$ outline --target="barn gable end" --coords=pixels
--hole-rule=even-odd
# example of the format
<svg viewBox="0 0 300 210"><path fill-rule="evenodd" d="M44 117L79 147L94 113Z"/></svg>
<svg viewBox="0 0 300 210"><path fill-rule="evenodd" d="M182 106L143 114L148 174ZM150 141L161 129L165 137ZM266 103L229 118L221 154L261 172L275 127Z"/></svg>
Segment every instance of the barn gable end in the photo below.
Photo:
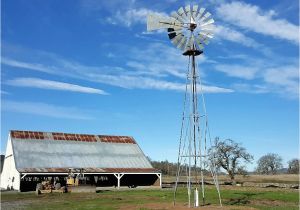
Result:
<svg viewBox="0 0 300 210"><path fill-rule="evenodd" d="M1 188L19 190L20 182L20 173L17 171L15 163L15 158L13 149L12 144L11 138L9 136L6 149L5 157L3 165L3 169L1 175Z"/></svg>

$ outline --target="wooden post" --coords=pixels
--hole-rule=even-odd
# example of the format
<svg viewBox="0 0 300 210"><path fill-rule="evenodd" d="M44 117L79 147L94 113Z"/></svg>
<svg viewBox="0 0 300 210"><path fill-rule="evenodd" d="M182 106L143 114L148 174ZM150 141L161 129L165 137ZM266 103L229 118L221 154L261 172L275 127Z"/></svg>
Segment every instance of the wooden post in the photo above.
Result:
<svg viewBox="0 0 300 210"><path fill-rule="evenodd" d="M114 174L114 175L117 179L117 188L120 189L120 181L124 174L117 173L119 174Z"/></svg>

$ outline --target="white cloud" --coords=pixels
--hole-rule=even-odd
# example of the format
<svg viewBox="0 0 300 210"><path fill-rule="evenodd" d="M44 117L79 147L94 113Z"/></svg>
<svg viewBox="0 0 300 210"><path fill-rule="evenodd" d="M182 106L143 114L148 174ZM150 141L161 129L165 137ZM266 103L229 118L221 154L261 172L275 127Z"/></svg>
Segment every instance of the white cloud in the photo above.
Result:
<svg viewBox="0 0 300 210"><path fill-rule="evenodd" d="M57 90L67 91L84 93L108 95L105 91L98 89L83 86L67 83L49 80L47 80L36 78L15 78L17 79L9 80L5 83L13 86L24 87L28 87L44 89Z"/></svg>
<svg viewBox="0 0 300 210"><path fill-rule="evenodd" d="M69 119L84 120L89 120L93 119L90 114L86 113L82 113L85 112L81 109L80 109L73 107L66 107L58 106L50 104L34 102L21 102L5 100L2 105L2 110L12 112L23 113L43 116L55 118Z"/></svg>
<svg viewBox="0 0 300 210"><path fill-rule="evenodd" d="M259 33L281 39L288 40L295 43L299 44L299 26L293 24L283 19L274 19L275 14L272 10L267 12L263 11L258 7L254 5L248 4L241 2L232 2L230 3L225 3L220 5L217 9L217 14L222 17L222 19L240 27Z"/></svg>
<svg viewBox="0 0 300 210"><path fill-rule="evenodd" d="M69 77L73 77L104 84L108 84L114 86L125 88L151 89L164 90L171 90L180 91L184 90L185 84L183 83L172 82L165 80L158 79L142 76L138 76L138 74L134 74L130 75L130 73L126 72L119 72L119 75L112 71L112 74L103 73L99 73L92 71L79 71L76 66L78 65L74 63L74 69L72 69L77 71L75 72L64 72L64 75L68 75ZM203 85L203 91L209 93L227 93L232 92L232 90L224 88L211 86L207 86ZM44 82L43 86L46 88L46 86L53 88L58 88L59 85L55 85ZM73 66L72 62L66 61L64 63L68 63L68 67ZM81 69L84 70L89 69L93 69L93 67L86 66L88 67ZM55 74L60 75L60 71L54 72L52 73ZM38 85L36 82L35 86L41 86L40 81ZM68 70L73 70L69 67ZM33 65L29 63L28 66ZM17 65L16 68L21 66ZM15 63L19 63L16 60ZM21 84L25 85L24 82ZM63 69L58 67L57 67L59 69ZM27 63L23 62L21 62L26 64ZM85 66L79 65L83 67ZM32 69L35 70L35 68ZM175 73L172 74L175 75Z"/></svg>
<svg viewBox="0 0 300 210"><path fill-rule="evenodd" d="M54 54L40 53L40 57L39 60L45 63L51 63L51 65L32 63L10 59L13 62L5 63L7 65L20 68L26 67L26 69L37 70L36 65L46 70L50 70L47 73L95 82L125 88L151 89L180 91L184 90L188 59L186 57L182 56L180 51L173 47L164 45L159 43L155 43L150 45L145 46L143 50L139 48L133 47L130 48L126 47L126 53L122 54L127 62L123 65L127 65L127 67L109 66L100 66L98 67L85 65L62 58ZM204 91L208 93L223 93L232 92L232 90L220 87L208 86L204 86ZM199 57L199 63L207 62L206 57L203 56ZM22 62L22 66L18 64Z"/></svg>
<svg viewBox="0 0 300 210"><path fill-rule="evenodd" d="M256 73L260 70L256 67L252 67L240 65L236 65L225 64L221 65L217 65L215 66L215 70L222 72L229 76L234 77L250 80L255 78L256 77Z"/></svg>
<svg viewBox="0 0 300 210"><path fill-rule="evenodd" d="M295 99L299 98L299 74L298 65L283 66L283 65L275 67L268 67L262 64L256 64L251 67L244 65L217 65L215 70L223 72L227 74L228 76L240 78L251 81L251 83L246 81L243 83L233 83L232 89L238 92L257 93L257 94L266 93L276 93L286 98Z"/></svg>
<svg viewBox="0 0 300 210"><path fill-rule="evenodd" d="M151 89L164 90L185 91L185 86L187 86L183 83L166 81L167 80L161 80L150 78L134 76L120 75L88 75L92 78L95 80L93 81L121 87L126 88ZM228 93L233 92L233 90L214 86L210 86L202 85L203 92L208 93Z"/></svg>
<svg viewBox="0 0 300 210"><path fill-rule="evenodd" d="M107 22L115 25L116 24L123 26L129 27L135 24L140 23L146 23L147 14L152 13L162 16L167 16L167 14L163 13L156 12L152 10L144 8L134 9L136 8L130 8L126 10L118 10L111 16L107 18L106 19Z"/></svg>
<svg viewBox="0 0 300 210"><path fill-rule="evenodd" d="M269 87L265 85L251 84L240 83L236 83L232 85L233 89L237 91L238 92L242 92L258 94L267 93L271 92L270 88Z"/></svg>
<svg viewBox="0 0 300 210"><path fill-rule="evenodd" d="M49 73L53 73L54 71L54 70L50 68L52 67L48 67L38 63L30 63L19 61L12 59L4 57L1 58L1 63L6 65L20 68L29 69L42 72Z"/></svg>
<svg viewBox="0 0 300 210"><path fill-rule="evenodd" d="M218 38L233 42L239 43L245 46L250 47L256 48L261 45L254 40L246 36L242 33L240 32L225 26L219 25L215 27L215 30L216 38Z"/></svg>
<svg viewBox="0 0 300 210"><path fill-rule="evenodd" d="M1 95L8 95L10 94L6 91L1 90L1 92L0 90Z"/></svg>
<svg viewBox="0 0 300 210"><path fill-rule="evenodd" d="M267 83L271 86L276 89L283 94L291 95L293 97L298 97L299 95L299 70L297 66L281 66L283 67L271 68L268 69L264 72L263 77L266 83Z"/></svg>

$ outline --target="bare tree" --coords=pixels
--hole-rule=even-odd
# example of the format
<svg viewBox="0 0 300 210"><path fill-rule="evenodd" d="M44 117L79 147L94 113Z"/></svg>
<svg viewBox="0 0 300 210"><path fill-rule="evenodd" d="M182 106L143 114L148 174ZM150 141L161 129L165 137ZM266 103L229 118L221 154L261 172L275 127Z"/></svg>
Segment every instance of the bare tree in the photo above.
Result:
<svg viewBox="0 0 300 210"><path fill-rule="evenodd" d="M227 139L222 141L218 138L216 138L215 141L215 146L209 149L210 155L214 156L215 163L218 167L222 167L225 171L226 170L229 176L233 183L235 183L234 178L235 180L235 175L241 173L239 172L244 171L244 167L241 164L243 163L240 161L246 162L250 162L253 160L253 156L248 153L244 147L230 139Z"/></svg>
<svg viewBox="0 0 300 210"><path fill-rule="evenodd" d="M293 174L299 174L299 159L293 159L289 161L288 164L288 173Z"/></svg>
<svg viewBox="0 0 300 210"><path fill-rule="evenodd" d="M275 174L279 171L278 170L282 168L282 159L278 154L270 153L269 154L262 156L257 162L258 165L256 170L258 173L265 174Z"/></svg>

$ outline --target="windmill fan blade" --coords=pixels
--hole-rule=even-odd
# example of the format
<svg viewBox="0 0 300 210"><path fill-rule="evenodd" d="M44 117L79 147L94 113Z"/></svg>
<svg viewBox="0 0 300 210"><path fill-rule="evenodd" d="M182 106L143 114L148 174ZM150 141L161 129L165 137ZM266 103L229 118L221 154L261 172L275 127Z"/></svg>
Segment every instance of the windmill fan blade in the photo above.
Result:
<svg viewBox="0 0 300 210"><path fill-rule="evenodd" d="M180 7L178 11L179 16L181 16L183 20L187 20L186 19L187 17L185 12L183 8L184 7ZM185 21L183 21L183 22L184 22Z"/></svg>
<svg viewBox="0 0 300 210"><path fill-rule="evenodd" d="M193 34L190 36L185 48L185 51L190 50L191 50L194 44L194 38Z"/></svg>
<svg viewBox="0 0 300 210"><path fill-rule="evenodd" d="M202 22L210 16L211 16L211 13L207 12L206 12L202 18L201 17L200 22Z"/></svg>
<svg viewBox="0 0 300 210"><path fill-rule="evenodd" d="M182 33L182 30L176 30L173 28L168 28L168 35L175 33L179 33L177 34Z"/></svg>
<svg viewBox="0 0 300 210"><path fill-rule="evenodd" d="M174 28L168 28L168 35L171 40L177 36L179 34L181 34L182 30L174 30Z"/></svg>
<svg viewBox="0 0 300 210"><path fill-rule="evenodd" d="M168 28L168 30L169 34L168 32L169 39L171 39L171 40L176 37L176 31L172 28Z"/></svg>
<svg viewBox="0 0 300 210"><path fill-rule="evenodd" d="M171 13L171 17L175 18L177 20L182 23L184 22L184 20L178 13L174 11L174 12Z"/></svg>
<svg viewBox="0 0 300 210"><path fill-rule="evenodd" d="M212 24L207 25L201 26L201 31L210 31L211 32L215 30L215 26Z"/></svg>
<svg viewBox="0 0 300 210"><path fill-rule="evenodd" d="M183 34L177 34L179 35L175 36L176 37L172 39L171 41L177 48L177 46L180 41L184 36Z"/></svg>
<svg viewBox="0 0 300 210"><path fill-rule="evenodd" d="M198 36L201 41L201 43L203 43L207 45L208 45L209 41L208 40L204 35L200 34L198 35L200 36Z"/></svg>
<svg viewBox="0 0 300 210"><path fill-rule="evenodd" d="M188 4L185 8L185 12L187 17L189 17L191 12L191 6L189 5Z"/></svg>
<svg viewBox="0 0 300 210"><path fill-rule="evenodd" d="M206 22L200 25L201 27L212 24L213 22L214 24L214 20L212 18L210 19Z"/></svg>
<svg viewBox="0 0 300 210"><path fill-rule="evenodd" d="M173 18L171 17L167 17L159 16L155 14L149 14L147 17L147 31L157 30L158 29L169 28L171 26L179 26L183 24L177 21Z"/></svg>
<svg viewBox="0 0 300 210"><path fill-rule="evenodd" d="M182 40L180 42L177 46L179 49L183 50L184 47L187 40L187 38L183 36Z"/></svg>
<svg viewBox="0 0 300 210"><path fill-rule="evenodd" d="M201 17L205 11L205 8L200 8L199 12L195 18L196 21L198 21Z"/></svg>
<svg viewBox="0 0 300 210"><path fill-rule="evenodd" d="M198 10L198 5L193 5L192 12L192 16L194 19L195 20Z"/></svg>
<svg viewBox="0 0 300 210"><path fill-rule="evenodd" d="M213 34L208 32L202 32L198 33L206 37L211 39L212 37L213 39Z"/></svg>
<svg viewBox="0 0 300 210"><path fill-rule="evenodd" d="M200 39L196 37L195 39L198 46L200 50L204 49L204 47Z"/></svg>
<svg viewBox="0 0 300 210"><path fill-rule="evenodd" d="M183 29L183 27L182 26L178 26L176 25L172 27L175 31L178 31Z"/></svg>

